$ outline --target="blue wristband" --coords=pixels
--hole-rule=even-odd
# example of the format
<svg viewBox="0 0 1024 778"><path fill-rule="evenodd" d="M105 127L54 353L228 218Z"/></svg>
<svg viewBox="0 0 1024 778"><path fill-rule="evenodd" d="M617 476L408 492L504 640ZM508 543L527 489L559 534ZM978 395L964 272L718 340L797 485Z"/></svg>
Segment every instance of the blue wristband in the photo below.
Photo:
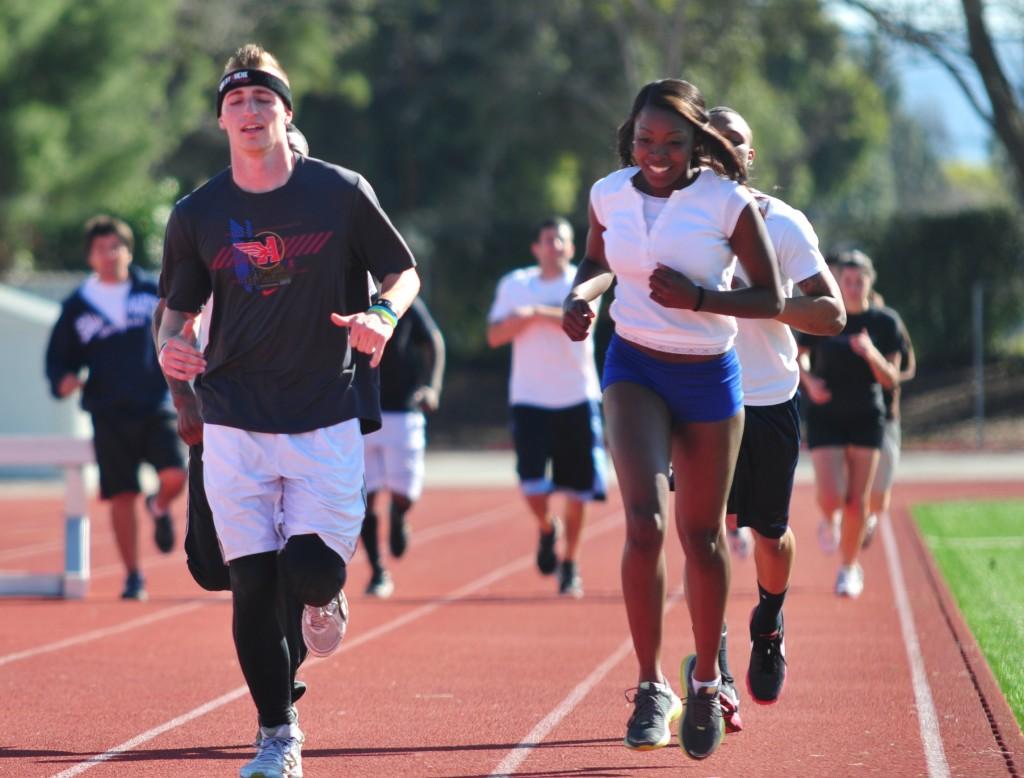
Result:
<svg viewBox="0 0 1024 778"><path fill-rule="evenodd" d="M375 314L392 327L396 327L399 319L392 309L385 305L378 303L376 303L367 310L367 313Z"/></svg>

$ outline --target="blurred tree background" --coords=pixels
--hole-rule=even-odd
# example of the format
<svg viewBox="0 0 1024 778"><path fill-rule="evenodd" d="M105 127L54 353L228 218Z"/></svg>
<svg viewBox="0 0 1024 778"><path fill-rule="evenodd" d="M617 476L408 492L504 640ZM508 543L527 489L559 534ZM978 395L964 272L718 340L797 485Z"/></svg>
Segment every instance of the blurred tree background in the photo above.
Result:
<svg viewBox="0 0 1024 778"><path fill-rule="evenodd" d="M582 246L589 186L618 166L613 140L638 88L651 79L678 75L699 85L710 105L727 104L742 112L754 128L758 159L753 183L807 212L827 249L856 244L874 252L886 298L905 314L923 363L969 360L968 309L971 279L981 276L1001 294L988 331L993 346L1024 318L1021 264L1024 248L1013 185L999 168L955 168L940 161L941 136L932 119L905 110L882 32L851 42L818 0L281 0L272 4L250 0L90 0L6 0L0 7L0 274L58 268L81 269L80 224L100 210L126 217L138 234L137 262L157 267L165 220L172 204L227 164L227 148L214 116L214 85L229 54L243 41L258 41L276 54L288 71L296 98L296 123L308 135L313 155L364 173L420 259L426 298L447 336L451 363L449 387L484 385L502 401L507 354L486 349L484 320L497 279L508 270L528 263L532 226L551 212L566 214L576 226Z"/></svg>

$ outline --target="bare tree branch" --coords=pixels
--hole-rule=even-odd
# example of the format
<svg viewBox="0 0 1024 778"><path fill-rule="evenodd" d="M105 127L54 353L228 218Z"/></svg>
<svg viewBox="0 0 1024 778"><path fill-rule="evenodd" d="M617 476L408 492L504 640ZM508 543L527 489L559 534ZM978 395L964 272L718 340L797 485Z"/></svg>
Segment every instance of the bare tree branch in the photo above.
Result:
<svg viewBox="0 0 1024 778"><path fill-rule="evenodd" d="M962 52L958 52L955 45L942 35L921 29L907 22L897 19L889 13L868 2L861 0L844 0L847 4L867 14L881 31L890 37L914 45L920 49L946 70L955 81L974 110L990 127L994 128L994 118L975 91L965 73L965 65L956 62L952 54L967 55Z"/></svg>
<svg viewBox="0 0 1024 778"><path fill-rule="evenodd" d="M1024 112L1004 71L997 56L983 16L983 4L981 0L962 0L972 58L977 65L978 72L992 103L994 129L1006 148L1018 172L1022 174L1018 178L1019 189L1024 191Z"/></svg>
<svg viewBox="0 0 1024 778"><path fill-rule="evenodd" d="M867 14L884 34L916 46L945 68L954 79L971 105L993 130L1006 151L1015 175L1018 197L1024 201L1024 108L999 59L992 36L985 22L985 0L961 0L967 40L966 55L970 57L971 71L979 78L992 110L983 107L981 99L967 77L967 63L958 63L953 56L959 51L946 36L926 29L912 22L898 19L869 0L845 0L846 4Z"/></svg>

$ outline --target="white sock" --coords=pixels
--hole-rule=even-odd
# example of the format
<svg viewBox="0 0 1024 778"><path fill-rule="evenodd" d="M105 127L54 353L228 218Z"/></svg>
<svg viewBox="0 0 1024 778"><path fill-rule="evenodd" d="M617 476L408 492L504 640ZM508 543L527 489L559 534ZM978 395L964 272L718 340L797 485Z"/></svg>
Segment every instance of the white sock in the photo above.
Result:
<svg viewBox="0 0 1024 778"><path fill-rule="evenodd" d="M721 676L717 677L712 681L699 681L691 675L691 683L694 692L699 694L700 690L704 688L716 688L720 686L721 682Z"/></svg>
<svg viewBox="0 0 1024 778"><path fill-rule="evenodd" d="M675 696L671 686L667 680L660 681L662 682L652 681L641 682L638 686L642 688L646 686L652 690L670 696Z"/></svg>

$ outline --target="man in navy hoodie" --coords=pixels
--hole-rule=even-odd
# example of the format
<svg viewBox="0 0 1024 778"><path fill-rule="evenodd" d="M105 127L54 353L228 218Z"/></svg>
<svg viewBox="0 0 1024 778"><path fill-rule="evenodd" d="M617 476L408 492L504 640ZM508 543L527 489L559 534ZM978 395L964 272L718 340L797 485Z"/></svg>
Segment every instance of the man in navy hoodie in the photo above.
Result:
<svg viewBox="0 0 1024 778"><path fill-rule="evenodd" d="M140 490L137 470L142 460L150 463L159 475L159 490L145 499L146 508L154 521L154 539L159 549L168 554L174 547L174 527L167 508L183 490L186 479L182 454L177 438L175 418L150 333L151 321L158 298L156 284L131 266L134 241L130 228L122 221L101 214L85 224L85 249L93 274L63 302L62 311L51 335L46 356L46 371L53 395L61 400L82 388L82 406L92 417L96 458L100 474L101 499L109 501L116 543L127 573L123 599L146 599L145 584L140 572L135 506ZM80 377L83 367L89 371L85 381Z"/></svg>

